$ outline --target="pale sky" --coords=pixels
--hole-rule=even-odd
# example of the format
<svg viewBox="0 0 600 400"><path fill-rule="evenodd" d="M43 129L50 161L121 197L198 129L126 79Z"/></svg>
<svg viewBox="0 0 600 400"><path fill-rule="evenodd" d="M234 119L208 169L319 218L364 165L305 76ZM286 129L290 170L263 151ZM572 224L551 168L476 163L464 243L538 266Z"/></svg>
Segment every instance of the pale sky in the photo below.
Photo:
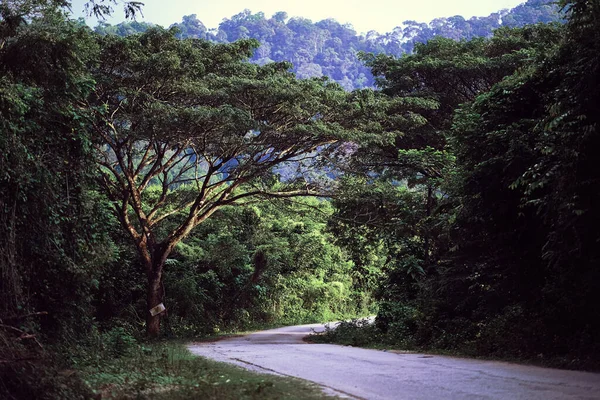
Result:
<svg viewBox="0 0 600 400"><path fill-rule="evenodd" d="M209 28L217 28L220 22L248 8L254 13L262 11L267 18L279 11L286 11L289 17L305 17L315 22L332 17L339 22L352 24L358 33L365 33L371 30L375 30L381 33L388 32L406 20L415 20L419 22L428 22L434 18L461 15L468 19L473 16L486 16L493 12L506 8L513 8L526 0L380 0L373 2L362 0L315 0L289 1L255 0L214 0L210 1L196 0L140 0L145 4L143 8L143 16L137 17L138 21L152 22L167 27L173 23L181 21L182 15L197 14L198 18ZM116 5L114 16L106 21L115 25L125 19L121 7ZM82 16L84 0L72 0L74 16ZM87 24L96 25L90 19Z"/></svg>

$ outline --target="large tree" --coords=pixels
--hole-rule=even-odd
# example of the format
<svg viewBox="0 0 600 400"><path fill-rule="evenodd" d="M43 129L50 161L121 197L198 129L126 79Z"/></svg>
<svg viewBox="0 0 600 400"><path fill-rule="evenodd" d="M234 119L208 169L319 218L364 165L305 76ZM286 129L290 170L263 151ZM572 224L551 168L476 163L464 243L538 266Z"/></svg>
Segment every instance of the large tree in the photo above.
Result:
<svg viewBox="0 0 600 400"><path fill-rule="evenodd" d="M290 64L282 63L259 66L245 62L258 43L254 41L242 41L231 44L212 44L205 41L176 39L173 31L154 29L142 35L125 38L110 36L101 39L102 52L96 74L96 94L90 106L96 111L93 127L96 137L97 159L102 186L112 202L116 216L135 244L147 276L147 333L153 336L159 334L160 318L149 311L163 301L162 275L165 262L178 243L196 227L222 207L247 204L260 199L323 195L322 181L311 176L310 171L321 161L336 156L339 142L349 134L340 124L339 105L345 101L347 94L338 86L322 79L298 80L289 72Z"/></svg>

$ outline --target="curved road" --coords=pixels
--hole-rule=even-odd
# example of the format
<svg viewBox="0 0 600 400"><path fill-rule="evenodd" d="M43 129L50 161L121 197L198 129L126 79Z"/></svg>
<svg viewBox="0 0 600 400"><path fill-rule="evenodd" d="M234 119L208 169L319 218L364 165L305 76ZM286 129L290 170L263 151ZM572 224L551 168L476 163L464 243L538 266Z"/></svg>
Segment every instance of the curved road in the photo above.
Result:
<svg viewBox="0 0 600 400"><path fill-rule="evenodd" d="M325 325L316 324L281 328L254 333L245 336L230 338L216 342L194 344L189 346L192 353L219 361L229 362L256 371L301 378L319 384L329 393L348 398L367 399L520 399L527 400L600 399L600 374L543 368L506 363L417 354L403 354L335 345L306 343L301 339L315 330L322 331Z"/></svg>

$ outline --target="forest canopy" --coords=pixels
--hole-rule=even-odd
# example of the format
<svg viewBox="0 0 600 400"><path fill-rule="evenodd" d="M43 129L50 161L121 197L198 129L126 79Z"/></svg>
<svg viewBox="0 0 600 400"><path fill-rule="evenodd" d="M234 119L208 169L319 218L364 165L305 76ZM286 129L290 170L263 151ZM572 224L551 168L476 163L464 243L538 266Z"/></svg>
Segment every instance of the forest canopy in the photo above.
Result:
<svg viewBox="0 0 600 400"><path fill-rule="evenodd" d="M425 43L437 35L459 41L482 37L491 37L494 30L503 27L521 27L528 24L558 22L563 20L557 5L547 0L530 0L510 10L502 10L484 17L474 17L467 19L461 16L434 19L428 23L413 21L398 21L398 25L392 32L380 33L374 31L359 33L349 24L342 24L333 19L314 22L305 18L288 16L286 12L277 12L269 18L262 12L253 13L247 9L229 18L225 18L216 29L209 29L201 22L202 17L195 14L184 16L181 22L170 25L178 29L178 38L198 38L221 43L251 38L258 40L260 45L251 57L252 61L259 64L283 61L292 62L294 71L299 78L326 76L334 80L348 90L375 86L371 69L362 63L358 56L360 52L389 55L396 57L413 52L416 43ZM101 23L94 30L101 34L114 34L122 36L143 32L154 24L132 21L113 25Z"/></svg>

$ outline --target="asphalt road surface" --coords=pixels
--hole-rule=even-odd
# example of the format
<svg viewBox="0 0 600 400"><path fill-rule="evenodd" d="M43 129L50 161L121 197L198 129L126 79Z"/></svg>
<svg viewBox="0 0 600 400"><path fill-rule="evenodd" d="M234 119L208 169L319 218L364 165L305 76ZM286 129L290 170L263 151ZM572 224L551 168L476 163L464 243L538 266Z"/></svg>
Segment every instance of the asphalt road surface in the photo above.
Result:
<svg viewBox="0 0 600 400"><path fill-rule="evenodd" d="M306 343L301 339L313 331L324 330L323 325L304 325L270 330L208 343L190 344L189 349L195 354L216 360L236 364L255 371L297 377L319 384L326 392L348 398L367 399L478 399L527 400L600 399L600 374L543 368L500 362L484 361L441 356L409 353L403 354L335 345Z"/></svg>

